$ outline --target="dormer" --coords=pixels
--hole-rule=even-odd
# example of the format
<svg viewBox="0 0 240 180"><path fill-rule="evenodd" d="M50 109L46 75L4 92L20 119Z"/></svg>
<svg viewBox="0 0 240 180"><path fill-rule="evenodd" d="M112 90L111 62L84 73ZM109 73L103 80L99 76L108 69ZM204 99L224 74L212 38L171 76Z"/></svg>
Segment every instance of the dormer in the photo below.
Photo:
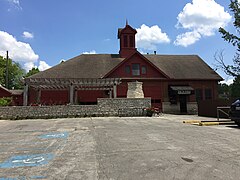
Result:
<svg viewBox="0 0 240 180"><path fill-rule="evenodd" d="M136 52L135 37L135 36L137 32L136 30L126 23L126 24L125 28L119 28L118 31L118 39L120 39L120 52L119 50L120 57L125 58L126 58L131 55L135 52Z"/></svg>

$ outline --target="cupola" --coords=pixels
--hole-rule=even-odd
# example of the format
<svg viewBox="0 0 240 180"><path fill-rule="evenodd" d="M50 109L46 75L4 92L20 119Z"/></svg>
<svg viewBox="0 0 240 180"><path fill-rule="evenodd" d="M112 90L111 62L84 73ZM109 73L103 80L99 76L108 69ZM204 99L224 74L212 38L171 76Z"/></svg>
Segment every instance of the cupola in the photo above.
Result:
<svg viewBox="0 0 240 180"><path fill-rule="evenodd" d="M136 52L135 36L137 32L136 30L129 25L128 26L128 22L126 20L126 24L125 28L119 28L118 31L118 39L120 39L120 52L119 50L120 57L125 58L126 58L135 52Z"/></svg>

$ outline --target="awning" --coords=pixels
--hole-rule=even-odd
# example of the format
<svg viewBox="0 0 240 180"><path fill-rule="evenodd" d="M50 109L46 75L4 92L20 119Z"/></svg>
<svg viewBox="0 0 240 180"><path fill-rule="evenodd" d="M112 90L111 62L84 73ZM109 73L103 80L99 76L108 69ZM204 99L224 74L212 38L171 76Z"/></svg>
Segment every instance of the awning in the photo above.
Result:
<svg viewBox="0 0 240 180"><path fill-rule="evenodd" d="M177 91L177 94L182 95L190 95L191 93L191 91L195 90L190 86L170 86L170 87L173 91Z"/></svg>

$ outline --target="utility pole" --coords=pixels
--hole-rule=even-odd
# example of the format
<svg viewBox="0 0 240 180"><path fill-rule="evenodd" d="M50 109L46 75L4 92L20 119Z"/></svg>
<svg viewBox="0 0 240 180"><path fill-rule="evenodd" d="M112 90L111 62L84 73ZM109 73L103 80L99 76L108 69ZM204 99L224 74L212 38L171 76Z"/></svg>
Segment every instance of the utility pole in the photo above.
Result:
<svg viewBox="0 0 240 180"><path fill-rule="evenodd" d="M6 80L5 85L6 83L6 88L9 89L8 77L9 75L8 76L9 72L9 68L8 67L9 65L8 60L9 62L8 52L7 50L6 64Z"/></svg>

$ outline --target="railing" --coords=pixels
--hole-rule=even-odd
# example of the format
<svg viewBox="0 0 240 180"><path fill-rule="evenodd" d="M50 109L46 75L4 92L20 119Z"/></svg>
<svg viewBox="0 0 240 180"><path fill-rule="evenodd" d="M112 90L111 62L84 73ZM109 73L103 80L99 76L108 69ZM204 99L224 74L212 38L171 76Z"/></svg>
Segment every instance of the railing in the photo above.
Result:
<svg viewBox="0 0 240 180"><path fill-rule="evenodd" d="M230 110L230 106L225 106L221 107L217 107L217 120L219 121L220 116L219 118L220 112L224 114L229 117L229 113L223 110L228 110L229 111Z"/></svg>

